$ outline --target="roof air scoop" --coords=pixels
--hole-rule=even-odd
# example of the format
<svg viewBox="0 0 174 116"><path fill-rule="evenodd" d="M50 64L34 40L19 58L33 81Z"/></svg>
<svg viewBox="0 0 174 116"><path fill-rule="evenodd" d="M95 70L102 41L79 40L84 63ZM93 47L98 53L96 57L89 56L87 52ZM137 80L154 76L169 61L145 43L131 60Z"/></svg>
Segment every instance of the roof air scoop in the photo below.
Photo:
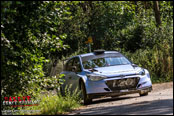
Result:
<svg viewBox="0 0 174 116"><path fill-rule="evenodd" d="M100 50L94 50L94 53L95 55L102 54L106 51L102 49L98 49Z"/></svg>

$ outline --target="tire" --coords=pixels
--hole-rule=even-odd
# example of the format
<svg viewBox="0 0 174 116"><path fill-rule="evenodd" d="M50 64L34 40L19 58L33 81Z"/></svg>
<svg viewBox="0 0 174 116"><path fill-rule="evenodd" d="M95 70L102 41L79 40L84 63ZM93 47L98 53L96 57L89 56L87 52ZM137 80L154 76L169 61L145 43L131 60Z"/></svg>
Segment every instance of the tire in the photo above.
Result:
<svg viewBox="0 0 174 116"><path fill-rule="evenodd" d="M92 98L88 95L86 94L86 90L85 86L83 82L81 82L81 89L83 102L84 105L87 105L92 103Z"/></svg>
<svg viewBox="0 0 174 116"><path fill-rule="evenodd" d="M140 92L139 95L142 96L147 96L148 94L148 92Z"/></svg>
<svg viewBox="0 0 174 116"><path fill-rule="evenodd" d="M65 96L65 92L64 94L62 87L60 87L60 92L61 96Z"/></svg>

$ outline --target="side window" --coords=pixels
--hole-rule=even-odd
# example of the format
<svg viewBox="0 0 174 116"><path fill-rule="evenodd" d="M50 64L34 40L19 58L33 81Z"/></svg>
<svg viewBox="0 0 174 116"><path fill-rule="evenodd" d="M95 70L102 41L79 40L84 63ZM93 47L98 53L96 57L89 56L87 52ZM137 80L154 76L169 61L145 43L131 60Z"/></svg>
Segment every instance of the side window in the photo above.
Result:
<svg viewBox="0 0 174 116"><path fill-rule="evenodd" d="M73 66L76 66L76 72L81 72L82 71L81 68L80 61L78 57L77 57L73 59L75 60L74 61Z"/></svg>
<svg viewBox="0 0 174 116"><path fill-rule="evenodd" d="M66 64L65 69L67 71L71 71L71 68L73 63L73 59L69 60Z"/></svg>

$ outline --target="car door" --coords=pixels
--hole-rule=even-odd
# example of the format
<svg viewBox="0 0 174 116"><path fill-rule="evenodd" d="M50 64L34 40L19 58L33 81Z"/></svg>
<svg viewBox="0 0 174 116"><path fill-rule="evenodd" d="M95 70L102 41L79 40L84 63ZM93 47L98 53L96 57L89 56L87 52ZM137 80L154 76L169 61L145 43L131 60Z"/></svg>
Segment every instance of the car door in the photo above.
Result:
<svg viewBox="0 0 174 116"><path fill-rule="evenodd" d="M73 91L78 87L79 81L78 83L80 76L79 78L79 73L81 73L81 67L79 57L75 57L71 59L67 62L64 73L65 75L64 90L67 85L68 89L69 87L71 91ZM73 68L75 65L76 69Z"/></svg>
<svg viewBox="0 0 174 116"><path fill-rule="evenodd" d="M75 90L76 88L79 89L78 86L79 88L79 82L80 76L82 72L81 64L80 61L79 57L75 57L73 62L73 66L71 67L75 68L74 67L76 68L71 70L73 71L72 72L70 76L71 78L72 89Z"/></svg>
<svg viewBox="0 0 174 116"><path fill-rule="evenodd" d="M69 87L71 83L70 80L69 76L70 76L72 72L71 73L71 68L73 64L73 60L75 59L70 59L70 61L69 59L65 65L64 69L65 70L61 73L64 74L64 78L63 76L64 81L63 85L61 86L62 88L63 93L64 92L66 87Z"/></svg>

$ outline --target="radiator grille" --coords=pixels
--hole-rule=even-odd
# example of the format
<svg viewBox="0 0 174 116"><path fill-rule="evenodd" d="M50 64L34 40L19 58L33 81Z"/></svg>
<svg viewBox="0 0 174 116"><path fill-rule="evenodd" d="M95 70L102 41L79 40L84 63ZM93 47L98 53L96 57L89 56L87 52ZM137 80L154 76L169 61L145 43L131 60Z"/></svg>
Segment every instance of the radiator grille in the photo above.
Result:
<svg viewBox="0 0 174 116"><path fill-rule="evenodd" d="M127 78L114 80L110 80L106 81L107 86L113 91L121 90L128 89L135 89L138 83L140 78L138 77L134 77L132 78Z"/></svg>

